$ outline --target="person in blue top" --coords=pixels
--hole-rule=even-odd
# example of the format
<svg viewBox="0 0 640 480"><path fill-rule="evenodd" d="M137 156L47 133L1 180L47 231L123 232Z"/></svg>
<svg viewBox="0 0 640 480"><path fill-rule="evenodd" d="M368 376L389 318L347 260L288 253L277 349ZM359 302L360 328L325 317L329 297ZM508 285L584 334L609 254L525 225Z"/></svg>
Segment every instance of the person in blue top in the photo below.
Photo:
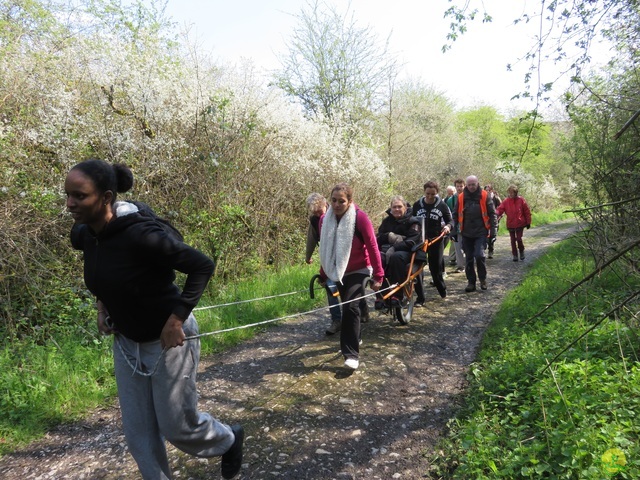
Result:
<svg viewBox="0 0 640 480"><path fill-rule="evenodd" d="M197 304L214 270L214 262L173 235L148 207L134 202L116 201L117 194L130 190L133 185L133 174L125 164L111 164L99 159L89 159L76 165L68 172L65 182L66 206L74 221L71 233L72 246L83 252L85 285L96 298L98 330L105 335L114 335L113 351L115 372L125 437L144 480L166 480L172 477L165 445L165 439L184 452L201 457L222 456L221 473L225 479L233 478L241 468L244 432L240 424L230 427L197 409L196 375L200 351L199 339L184 340L199 333L192 311ZM175 270L187 274L182 290L175 283Z"/></svg>

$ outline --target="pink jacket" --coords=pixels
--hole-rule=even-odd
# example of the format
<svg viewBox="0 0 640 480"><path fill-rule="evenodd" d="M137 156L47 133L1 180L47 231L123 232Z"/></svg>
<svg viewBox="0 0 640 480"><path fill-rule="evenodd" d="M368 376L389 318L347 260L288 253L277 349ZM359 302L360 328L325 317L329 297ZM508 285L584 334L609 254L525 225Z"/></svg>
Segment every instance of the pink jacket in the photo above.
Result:
<svg viewBox="0 0 640 480"><path fill-rule="evenodd" d="M523 197L519 196L514 198L508 197L502 201L502 202L496 210L497 217L499 217L506 213L507 218L506 223L508 229L521 228L531 224L531 215L529 207Z"/></svg>

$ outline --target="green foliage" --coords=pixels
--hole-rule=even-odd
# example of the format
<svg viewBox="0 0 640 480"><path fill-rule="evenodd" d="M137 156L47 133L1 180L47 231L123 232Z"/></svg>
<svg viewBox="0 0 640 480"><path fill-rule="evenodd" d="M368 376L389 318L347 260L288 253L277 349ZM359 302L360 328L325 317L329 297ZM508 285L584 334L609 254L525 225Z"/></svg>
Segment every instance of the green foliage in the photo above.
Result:
<svg viewBox="0 0 640 480"><path fill-rule="evenodd" d="M542 316L535 316L560 292L578 282L593 266L586 253L575 240L555 247L550 254L538 260L522 285L508 295L491 325L485 334L479 358L470 371L470 390L466 405L451 425L449 436L441 448L448 454L435 459L434 471L441 478L556 478L579 479L637 478L640 473L640 462L629 461L624 465L612 464L609 451L619 449L628 460L638 458L640 429L635 419L640 403L638 395L640 370L635 347L638 325L631 313L607 319L550 365L551 360L600 319L610 302L618 303L629 286L617 275L605 273ZM635 278L632 288L639 288L640 280Z"/></svg>
<svg viewBox="0 0 640 480"><path fill-rule="evenodd" d="M98 336L93 319L95 314L86 302L82 302L77 296L67 296L68 292L52 292L52 297L43 302L49 310L42 315L52 317L57 314L57 320L49 322L44 326L30 324L27 318L19 320L12 330L0 329L3 340L0 358L0 454L14 448L42 435L52 426L74 420L115 394L115 382L112 375L110 348L111 341Z"/></svg>

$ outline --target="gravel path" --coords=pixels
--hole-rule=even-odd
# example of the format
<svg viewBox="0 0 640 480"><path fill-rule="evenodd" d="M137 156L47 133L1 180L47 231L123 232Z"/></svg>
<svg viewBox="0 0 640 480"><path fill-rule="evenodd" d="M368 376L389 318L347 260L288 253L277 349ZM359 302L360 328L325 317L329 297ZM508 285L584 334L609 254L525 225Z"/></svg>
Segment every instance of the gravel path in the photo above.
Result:
<svg viewBox="0 0 640 480"><path fill-rule="evenodd" d="M355 372L345 371L339 349L339 337L324 335L329 314L308 315L287 321L222 354L201 359L199 382L202 408L228 423L243 423L246 433L244 465L238 479L311 479L315 480L396 479L408 480L429 478L428 454L433 452L463 398L469 366L474 361L485 330L506 292L518 284L530 263L550 245L565 238L576 228L570 223L533 228L525 232L526 261L512 262L508 237L498 237L494 259L488 260L488 290L465 293L465 274L449 274L446 279L449 295L442 301L433 288L427 290L427 307L415 310L411 324L401 327L390 315L372 311L371 321L363 326L360 369ZM0 459L0 479L139 479L136 467L126 449L117 403L93 412L82 422L61 426L30 446ZM219 479L219 459L195 459L169 447L175 479Z"/></svg>

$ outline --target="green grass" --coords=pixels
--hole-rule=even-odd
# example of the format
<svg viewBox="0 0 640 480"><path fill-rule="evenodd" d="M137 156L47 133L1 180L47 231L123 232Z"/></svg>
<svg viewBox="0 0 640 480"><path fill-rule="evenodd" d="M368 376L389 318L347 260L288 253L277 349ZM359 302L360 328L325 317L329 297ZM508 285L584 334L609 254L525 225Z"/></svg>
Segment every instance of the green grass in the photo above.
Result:
<svg viewBox="0 0 640 480"><path fill-rule="evenodd" d="M316 308L326 303L324 293L317 294L315 299L311 299L309 293L309 284L311 279L318 271L318 264L289 267L275 271L265 271L259 275L241 282L228 285L219 284L214 277L209 289L212 293L201 300L200 305L221 305L238 302L242 303L217 308L194 311L198 321L201 333L210 332L241 326L247 326ZM202 353L207 354L221 351L246 339L268 328L270 324L265 324L216 335L202 337ZM247 301L292 292L296 294L255 301Z"/></svg>
<svg viewBox="0 0 640 480"><path fill-rule="evenodd" d="M541 479L631 479L640 478L640 424L636 415L640 410L640 368L637 355L637 309L626 309L619 317L603 319L602 314L621 301L626 292L637 290L639 282L637 277L606 272L539 316L535 316L562 292L585 276L593 267L574 242L568 241L553 248L550 253L536 262L523 284L508 295L484 337L479 357L469 373L470 387L465 405L451 424L448 436L433 459L431 478L462 479ZM548 362L565 349L558 359L546 369ZM624 454L625 466L614 462ZM593 331L572 345L597 323Z"/></svg>
<svg viewBox="0 0 640 480"><path fill-rule="evenodd" d="M0 455L11 451L45 434L52 426L75 420L101 403L113 401L116 391L111 350L112 338L98 335L95 323L95 310L90 302L71 291L59 291L52 299L51 311L58 313L57 320L46 328L21 325L9 332L2 332L4 341L0 355ZM195 312L202 333L256 323L316 308L327 303L323 294L312 300L309 295L309 282L318 269L317 264L292 267L276 271L265 271L255 278L229 285L219 285L214 278L199 306L217 305L291 292L298 292L293 295ZM202 353L206 354L221 351L266 329L268 325L202 337Z"/></svg>
<svg viewBox="0 0 640 480"><path fill-rule="evenodd" d="M531 211L532 221L532 226L540 226L558 222L561 222L569 220L575 220L575 215L568 213L566 213L562 210L555 210L551 211ZM506 226L506 217L503 217L499 224L498 235L503 236L509 236L509 232Z"/></svg>
<svg viewBox="0 0 640 480"><path fill-rule="evenodd" d="M555 210L551 211L532 211L531 213L533 226L538 226L561 221L575 218L573 214L567 213L563 210Z"/></svg>

